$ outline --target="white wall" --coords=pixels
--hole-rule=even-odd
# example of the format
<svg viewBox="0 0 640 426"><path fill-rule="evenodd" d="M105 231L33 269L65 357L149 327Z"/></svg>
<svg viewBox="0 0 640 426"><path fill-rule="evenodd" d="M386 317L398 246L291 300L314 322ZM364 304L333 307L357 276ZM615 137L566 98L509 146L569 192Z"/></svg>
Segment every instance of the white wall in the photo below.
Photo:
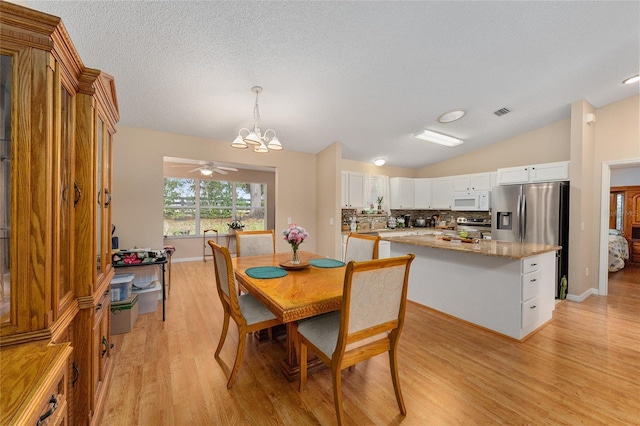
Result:
<svg viewBox="0 0 640 426"><path fill-rule="evenodd" d="M618 186L631 186L640 185L640 167L633 167L635 168L615 169L611 170L610 185L611 187Z"/></svg>
<svg viewBox="0 0 640 426"><path fill-rule="evenodd" d="M316 251L316 155L286 151L261 154L230 148L230 141L219 141L160 132L143 129L118 126L114 140L113 155L113 206L112 221L116 225L121 249L135 246L156 248L163 247L163 156L272 167L275 171L275 231L279 232L287 228L287 218L306 228L311 236L305 243L304 250ZM277 250L282 251L290 249L284 241L277 239ZM179 259L183 255L176 249L175 258Z"/></svg>

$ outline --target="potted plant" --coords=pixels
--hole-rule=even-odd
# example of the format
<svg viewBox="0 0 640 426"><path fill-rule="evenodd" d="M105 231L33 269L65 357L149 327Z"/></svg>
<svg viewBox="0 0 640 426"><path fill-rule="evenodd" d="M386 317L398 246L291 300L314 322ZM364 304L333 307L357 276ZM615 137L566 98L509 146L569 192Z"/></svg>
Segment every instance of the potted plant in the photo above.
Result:
<svg viewBox="0 0 640 426"><path fill-rule="evenodd" d="M378 213L381 214L382 212L382 208L383 196L379 196L377 199L377 205Z"/></svg>
<svg viewBox="0 0 640 426"><path fill-rule="evenodd" d="M245 225L240 222L242 221L233 221L230 223L228 223L229 232L227 233L230 235L234 235L236 230L241 230L243 229Z"/></svg>

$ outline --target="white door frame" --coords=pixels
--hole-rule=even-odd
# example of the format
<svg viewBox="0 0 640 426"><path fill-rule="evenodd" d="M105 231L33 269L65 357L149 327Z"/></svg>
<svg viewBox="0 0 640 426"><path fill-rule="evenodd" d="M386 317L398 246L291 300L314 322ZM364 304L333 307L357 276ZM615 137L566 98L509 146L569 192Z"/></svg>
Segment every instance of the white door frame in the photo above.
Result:
<svg viewBox="0 0 640 426"><path fill-rule="evenodd" d="M605 296L608 294L608 241L609 219L609 201L610 187L611 169L619 169L633 167L640 167L640 158L634 159L602 162L602 169L601 194L601 203L600 216L601 220L600 227L600 258L599 277L598 294Z"/></svg>

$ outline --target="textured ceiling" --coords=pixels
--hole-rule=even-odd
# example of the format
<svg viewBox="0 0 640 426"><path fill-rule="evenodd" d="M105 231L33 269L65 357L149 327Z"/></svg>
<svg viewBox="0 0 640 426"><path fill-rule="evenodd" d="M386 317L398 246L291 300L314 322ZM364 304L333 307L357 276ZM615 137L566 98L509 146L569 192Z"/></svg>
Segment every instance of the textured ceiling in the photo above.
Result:
<svg viewBox="0 0 640 426"><path fill-rule="evenodd" d="M597 108L639 93L639 85L624 86L620 81L640 72L640 2L585 1L559 2L242 2L28 1L27 6L61 17L86 65L115 76L121 119L120 124L231 142L240 128L252 126L254 95L249 88L257 84L265 88L259 100L262 129L273 128L287 150L317 153L335 141L343 143L343 158L368 162L383 156L389 165L418 168L462 154L569 117L571 102L584 98ZM453 149L418 141L411 135L424 127L464 139L466 143ZM436 117L452 109L465 109L468 115L456 123L439 124ZM499 118L492 112L504 106L513 112Z"/></svg>

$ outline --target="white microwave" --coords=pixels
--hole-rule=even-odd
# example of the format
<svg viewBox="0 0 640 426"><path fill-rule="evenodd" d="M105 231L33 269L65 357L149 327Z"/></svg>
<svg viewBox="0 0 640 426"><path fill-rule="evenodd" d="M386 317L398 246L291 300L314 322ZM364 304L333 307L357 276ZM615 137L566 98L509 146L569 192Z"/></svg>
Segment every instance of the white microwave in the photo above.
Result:
<svg viewBox="0 0 640 426"><path fill-rule="evenodd" d="M490 191L469 191L471 192L459 193L455 193L452 198L452 203L451 210L460 211L489 211L490 201Z"/></svg>

